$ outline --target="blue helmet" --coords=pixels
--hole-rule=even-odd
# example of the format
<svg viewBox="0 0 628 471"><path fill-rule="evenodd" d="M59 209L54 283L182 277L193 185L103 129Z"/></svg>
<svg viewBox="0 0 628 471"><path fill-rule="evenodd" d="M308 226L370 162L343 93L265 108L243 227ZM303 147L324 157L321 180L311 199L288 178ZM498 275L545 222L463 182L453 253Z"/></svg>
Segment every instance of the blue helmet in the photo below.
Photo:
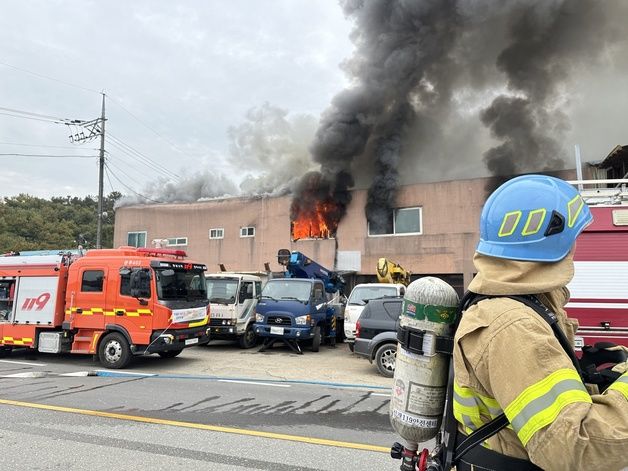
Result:
<svg viewBox="0 0 628 471"><path fill-rule="evenodd" d="M480 240L476 252L493 257L525 261L552 262L561 260L569 253L577 237L593 218L589 209L582 199L575 187L560 179L543 175L523 175L510 180L503 184L490 195L482 210L480 225Z"/></svg>

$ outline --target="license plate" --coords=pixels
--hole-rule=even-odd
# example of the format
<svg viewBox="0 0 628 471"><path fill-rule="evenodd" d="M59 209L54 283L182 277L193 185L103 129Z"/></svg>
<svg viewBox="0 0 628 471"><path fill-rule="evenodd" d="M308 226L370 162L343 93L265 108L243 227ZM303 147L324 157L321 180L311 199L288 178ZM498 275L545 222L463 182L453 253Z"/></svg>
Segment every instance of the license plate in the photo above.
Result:
<svg viewBox="0 0 628 471"><path fill-rule="evenodd" d="M185 345L188 345L197 344L199 340L198 338L192 338L190 339L186 339L185 341Z"/></svg>
<svg viewBox="0 0 628 471"><path fill-rule="evenodd" d="M282 335L284 334L284 329L280 327L275 327L271 326L270 328L270 332L271 334Z"/></svg>
<svg viewBox="0 0 628 471"><path fill-rule="evenodd" d="M581 337L575 337L574 340L574 346L577 348L582 348L584 345L584 339Z"/></svg>

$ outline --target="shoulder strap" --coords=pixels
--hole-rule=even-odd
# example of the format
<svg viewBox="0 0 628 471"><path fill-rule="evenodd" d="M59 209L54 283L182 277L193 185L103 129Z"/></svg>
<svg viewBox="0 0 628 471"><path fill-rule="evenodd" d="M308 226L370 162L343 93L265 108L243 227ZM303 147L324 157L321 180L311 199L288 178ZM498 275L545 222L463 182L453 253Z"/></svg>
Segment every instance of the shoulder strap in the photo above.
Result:
<svg viewBox="0 0 628 471"><path fill-rule="evenodd" d="M473 432L457 444L456 437L458 433L457 422L453 415L453 361L451 361L449 375L447 398L447 405L444 418L445 422L446 442L445 447L455 451L445 451L446 455L444 459L445 469L449 469L459 461L462 456L491 436L495 434L508 425L508 420L503 413ZM464 310L485 299L500 297L511 298L528 306L536 312L550 325L555 336L571 360L580 377L584 381L583 374L573 348L569 343L564 333L558 325L556 315L538 300L537 296L529 295L509 296L505 295L499 296L481 295L468 291L463 297L460 304L460 315L456 322L456 330Z"/></svg>

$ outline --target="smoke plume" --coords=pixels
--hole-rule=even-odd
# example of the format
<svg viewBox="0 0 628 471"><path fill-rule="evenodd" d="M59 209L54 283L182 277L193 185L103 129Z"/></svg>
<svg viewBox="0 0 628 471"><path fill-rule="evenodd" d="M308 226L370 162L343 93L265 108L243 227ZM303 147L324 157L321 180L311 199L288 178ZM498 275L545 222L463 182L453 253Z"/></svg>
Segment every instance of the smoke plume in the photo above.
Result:
<svg viewBox="0 0 628 471"><path fill-rule="evenodd" d="M313 160L321 166L318 177L307 174L294 197L293 212L298 219L299 200L337 202L336 216L342 217L349 201L348 188L356 181L365 181L368 187L367 218L373 231L390 232L397 190L402 177L415 182L425 173L436 173L438 168L461 166L472 160L464 155L470 151L482 156L487 170L493 175L508 175L564 169L566 152L563 143L571 123L566 110L578 70L594 67L618 38L626 38L628 34L611 26L610 19L626 13L626 5L617 0L560 0L495 2L490 0L346 0L341 3L346 14L355 24L352 38L356 48L353 57L343 65L351 79L351 86L338 94L322 117L311 148Z"/></svg>

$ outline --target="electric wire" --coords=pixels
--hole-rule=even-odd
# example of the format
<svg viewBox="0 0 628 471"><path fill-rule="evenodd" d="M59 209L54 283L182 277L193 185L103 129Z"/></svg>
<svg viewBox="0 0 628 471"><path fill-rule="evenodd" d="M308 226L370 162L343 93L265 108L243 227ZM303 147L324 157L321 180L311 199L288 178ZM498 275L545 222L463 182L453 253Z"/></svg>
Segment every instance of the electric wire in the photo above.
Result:
<svg viewBox="0 0 628 471"><path fill-rule="evenodd" d="M63 146L57 145L35 144L17 143L11 142L0 142L0 145L14 146L29 147L52 148L59 149L76 149L76 146ZM97 148L90 149L91 150L97 151Z"/></svg>
<svg viewBox="0 0 628 471"><path fill-rule="evenodd" d="M122 105L122 104L119 100L115 98L110 95L108 95L110 99L132 117L146 128L152 132L158 137L167 143L175 150L184 156L189 157L186 153L181 150L172 142L140 119L134 114Z"/></svg>
<svg viewBox="0 0 628 471"><path fill-rule="evenodd" d="M44 154L34 154L12 153L0 153L0 156L5 157L5 156L24 157L47 158L98 158L98 156L90 155L66 155Z"/></svg>
<svg viewBox="0 0 628 471"><path fill-rule="evenodd" d="M102 92L78 85L58 79L31 71L29 70L14 66L10 64L0 61L0 65L3 65L10 68L42 78L53 81L72 87L99 94Z"/></svg>
<svg viewBox="0 0 628 471"><path fill-rule="evenodd" d="M132 193L146 200L156 203L161 203L161 201L154 200L143 195L137 192L127 185L115 175L109 167L107 163L105 163L105 168L115 180L119 182L123 187Z"/></svg>
<svg viewBox="0 0 628 471"><path fill-rule="evenodd" d="M12 113L17 113L34 117L47 119L55 121L71 121L66 119L58 117L37 113L9 108L4 107L0 107L0 110Z"/></svg>
<svg viewBox="0 0 628 471"><path fill-rule="evenodd" d="M130 175L126 172L111 159L108 159L108 163L112 165L114 167L121 173L132 181L134 181L134 183L137 179Z"/></svg>
<svg viewBox="0 0 628 471"><path fill-rule="evenodd" d="M107 143L115 148L116 150L121 152L132 159L133 161L143 165L155 172L157 172L162 176L164 176L169 179L172 179L172 176L158 168L153 165L152 162L146 160L136 155L131 153L122 146L118 144L114 141L110 140L106 137L105 139Z"/></svg>
<svg viewBox="0 0 628 471"><path fill-rule="evenodd" d="M109 158L108 160L113 163L115 161L122 164L136 172L143 177L146 177L146 172L131 163L127 160L125 160L117 155L118 154L114 154L109 151L105 151Z"/></svg>
<svg viewBox="0 0 628 471"><path fill-rule="evenodd" d="M126 153L131 154L145 162L155 170L157 170L171 178L176 178L174 179L180 180L181 177L175 173L169 170L165 167L145 155L111 134L110 132L105 135L105 139L110 143L115 145Z"/></svg>

